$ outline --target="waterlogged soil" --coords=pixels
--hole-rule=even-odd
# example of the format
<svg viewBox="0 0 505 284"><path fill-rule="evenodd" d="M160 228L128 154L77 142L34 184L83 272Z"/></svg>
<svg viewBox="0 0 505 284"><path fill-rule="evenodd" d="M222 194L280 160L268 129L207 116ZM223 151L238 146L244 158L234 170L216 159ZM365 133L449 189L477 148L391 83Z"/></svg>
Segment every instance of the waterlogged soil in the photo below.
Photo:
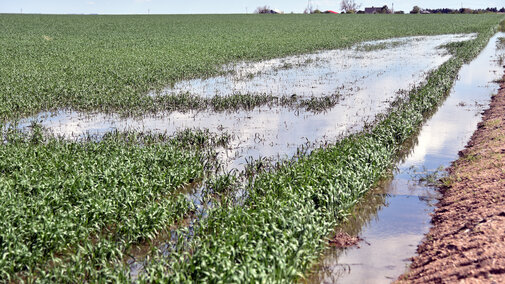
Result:
<svg viewBox="0 0 505 284"><path fill-rule="evenodd" d="M450 169L450 174L447 180L447 186L442 188L443 196L438 204L432 218L433 225L422 244L417 248L418 255L414 257L408 273L398 279L398 283L505 283L505 128L505 83L502 83L498 95L494 96L489 109L484 112L483 120L479 125L465 149L460 152L460 158L454 162Z"/></svg>
<svg viewBox="0 0 505 284"><path fill-rule="evenodd" d="M333 237L329 242L330 247L323 255L311 274L301 282L314 283L391 283L406 271L418 245L430 228L430 217L440 196L438 189L433 183L447 166L458 157L458 152L465 146L481 119L482 112L489 103L492 95L498 92L499 85L495 81L501 77L502 69L497 59L505 52L497 49L496 42L503 32L494 36L480 55L469 64L462 67L449 97L431 118L426 122L418 136L412 143L411 150L400 163L392 178L370 192L355 207L346 221L336 228L336 234L362 239L357 246L332 247ZM434 264L428 274L439 268ZM498 181L505 177L494 177ZM437 249L433 249L433 254L437 254ZM464 215L464 210L457 213ZM451 260L447 259L448 267Z"/></svg>
<svg viewBox="0 0 505 284"><path fill-rule="evenodd" d="M393 101L405 91L423 82L428 71L435 69L451 57L447 50L438 47L448 43L469 40L476 35L452 35L413 37L382 41L366 42L345 50L326 51L307 55L290 57L255 63L242 63L222 68L225 75L212 78L182 81L161 93L152 95L164 96L168 94L189 93L203 97L226 96L236 93L259 94L271 94L279 97L296 95L297 98L310 98L338 94L340 99L336 105L322 113L276 106L263 106L250 110L216 112L212 110L177 111L138 118L123 118L116 115L79 113L74 111L62 111L54 113L43 113L20 122L20 127L30 126L31 121L37 121L57 135L68 136L99 135L114 130L131 130L173 133L185 129L203 128L215 133L227 133L233 137L228 149L220 149L219 156L226 171L233 169L243 169L247 161L266 157L276 159L290 158L302 148L312 148L337 139L342 136L362 130L364 126L373 122L378 114L385 112Z"/></svg>

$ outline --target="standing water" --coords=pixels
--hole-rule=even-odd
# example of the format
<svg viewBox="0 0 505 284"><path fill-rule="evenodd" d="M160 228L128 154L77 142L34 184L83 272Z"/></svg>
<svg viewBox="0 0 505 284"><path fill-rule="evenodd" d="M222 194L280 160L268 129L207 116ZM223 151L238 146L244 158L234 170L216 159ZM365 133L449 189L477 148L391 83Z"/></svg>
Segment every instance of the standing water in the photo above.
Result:
<svg viewBox="0 0 505 284"><path fill-rule="evenodd" d="M411 151L400 165L394 177L379 188L370 192L364 200L357 205L348 221L341 225L337 230L352 235L359 235L363 240L359 246L345 249L331 248L326 251L312 273L306 281L313 283L391 283L407 270L410 263L409 258L415 255L417 246L429 229L430 215L439 194L435 188L419 181L421 177L432 175L440 168L447 168L458 156L458 152L464 147L481 119L481 112L489 104L491 96L498 91L498 84L492 81L499 79L502 73L502 68L497 59L499 55L503 56L505 50L497 48L498 38L504 37L505 33L499 33L493 37L479 56L468 65L463 66L459 73L459 78L455 83L450 95L434 116L424 125Z"/></svg>
<svg viewBox="0 0 505 284"><path fill-rule="evenodd" d="M228 149L223 149L219 154L226 171L243 168L248 160L264 157L273 158L291 158L299 149L334 141L340 136L360 131L367 122L372 123L378 114L385 112L402 91L408 90L424 81L428 72L437 68L452 56L440 46L474 38L475 34L412 37L361 43L350 49L325 51L253 63L241 63L231 67L223 67L227 75L203 79L182 81L158 94L150 92L150 96L174 95L186 93L209 98L215 95L225 97L236 93L257 95L268 94L308 99L330 95L338 95L338 104L323 112L313 112L302 109L293 109L277 106L263 106L248 110L218 112L211 109L187 111L176 111L138 118L123 118L113 114L89 114L72 111L61 111L54 113L44 113L20 122L20 127L28 127L33 119L56 134L64 136L98 135L114 130L134 130L172 133L189 128L203 128L215 133L226 132L233 137Z"/></svg>

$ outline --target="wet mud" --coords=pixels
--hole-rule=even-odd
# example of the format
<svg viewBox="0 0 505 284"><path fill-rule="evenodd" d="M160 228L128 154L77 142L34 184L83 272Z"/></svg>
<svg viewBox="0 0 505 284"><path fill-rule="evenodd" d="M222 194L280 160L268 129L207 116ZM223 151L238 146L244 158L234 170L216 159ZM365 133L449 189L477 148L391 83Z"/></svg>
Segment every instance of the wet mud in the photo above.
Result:
<svg viewBox="0 0 505 284"><path fill-rule="evenodd" d="M355 247L360 247L360 242L364 241L361 237L357 236L350 236L348 233L342 232L338 233L334 236L334 237L329 240L330 245L334 247L343 248L357 246Z"/></svg>

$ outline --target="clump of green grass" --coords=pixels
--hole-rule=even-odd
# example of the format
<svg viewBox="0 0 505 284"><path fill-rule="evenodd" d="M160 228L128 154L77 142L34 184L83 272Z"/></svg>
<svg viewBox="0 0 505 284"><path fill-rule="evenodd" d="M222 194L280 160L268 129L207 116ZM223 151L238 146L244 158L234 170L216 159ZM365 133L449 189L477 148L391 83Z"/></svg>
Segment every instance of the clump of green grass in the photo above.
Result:
<svg viewBox="0 0 505 284"><path fill-rule="evenodd" d="M251 110L257 107L265 105L271 107L286 107L296 109L302 109L311 112L320 112L326 110L335 106L338 101L339 94L327 95L322 97L305 99L296 97L296 95L279 97L271 94L248 94L237 93L227 96L221 96L217 95L211 98L206 98L187 93L174 95L160 95L155 98L156 103L152 104L151 112L168 111L178 111L201 110L209 109L217 112L226 111Z"/></svg>
<svg viewBox="0 0 505 284"><path fill-rule="evenodd" d="M499 65L502 65L505 61L505 55L501 55L499 56L497 61ZM499 79L495 82L500 83L501 83L505 80L501 79Z"/></svg>
<svg viewBox="0 0 505 284"><path fill-rule="evenodd" d="M221 196L224 194L228 194L239 186L239 179L234 170L228 172L218 176L212 177L207 180L205 184L206 192L203 194L209 195L213 194Z"/></svg>
<svg viewBox="0 0 505 284"><path fill-rule="evenodd" d="M357 46L356 50L360 51L364 51L366 52L380 50L388 49L397 47L408 44L407 43L407 41L403 40L404 41L397 40L395 41L387 42L372 44L362 44Z"/></svg>
<svg viewBox="0 0 505 284"><path fill-rule="evenodd" d="M501 21L499 25L498 30L502 32L505 32L505 20L504 20L502 21Z"/></svg>
<svg viewBox="0 0 505 284"><path fill-rule="evenodd" d="M339 101L340 96L337 94L333 94L335 95L329 95L321 97L311 97L310 99L302 100L299 104L300 107L312 112L321 112L334 107Z"/></svg>
<svg viewBox="0 0 505 284"><path fill-rule="evenodd" d="M502 37L498 38L498 40L497 45L498 49L505 49L505 37Z"/></svg>
<svg viewBox="0 0 505 284"><path fill-rule="evenodd" d="M447 173L442 166L435 169L428 169L424 167L421 169L417 169L411 166L411 173L412 179L417 181L421 184L433 187L441 186L447 177Z"/></svg>
<svg viewBox="0 0 505 284"><path fill-rule="evenodd" d="M465 45L465 43L463 42L453 42L440 46L440 48L446 49L450 54L455 55L458 50L460 50L461 47Z"/></svg>
<svg viewBox="0 0 505 284"><path fill-rule="evenodd" d="M257 95L245 94L236 94L229 96L215 96L210 100L209 104L213 110L218 111L228 110L235 109L242 109L249 110L254 108L258 106L270 104L272 105L278 101L278 99L276 96L264 94Z"/></svg>
<svg viewBox="0 0 505 284"><path fill-rule="evenodd" d="M186 129L175 133L176 134L169 138L172 143L175 142L182 147L188 147L192 148L205 149L219 147L227 147L232 139L231 135L225 132L220 134L216 134L211 132L207 129L196 129L194 130L190 129ZM155 135L153 134L149 134L148 137ZM166 135L162 135L163 138L166 138Z"/></svg>

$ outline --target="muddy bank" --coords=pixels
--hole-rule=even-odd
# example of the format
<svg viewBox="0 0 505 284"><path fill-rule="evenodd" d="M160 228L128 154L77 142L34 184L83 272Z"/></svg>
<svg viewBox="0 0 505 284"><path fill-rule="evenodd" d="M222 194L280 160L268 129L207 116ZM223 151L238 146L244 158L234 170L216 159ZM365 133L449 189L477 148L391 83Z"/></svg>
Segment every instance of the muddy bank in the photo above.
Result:
<svg viewBox="0 0 505 284"><path fill-rule="evenodd" d="M432 220L433 225L422 244L417 248L418 256L414 257L410 271L398 279L398 283L451 283L455 282L474 283L505 283L505 95L505 83L502 82L499 92L493 98L489 109L484 112L483 120L479 125L465 149L460 152L460 157L450 168L450 175L444 182L445 186L442 190L443 196L433 215Z"/></svg>

